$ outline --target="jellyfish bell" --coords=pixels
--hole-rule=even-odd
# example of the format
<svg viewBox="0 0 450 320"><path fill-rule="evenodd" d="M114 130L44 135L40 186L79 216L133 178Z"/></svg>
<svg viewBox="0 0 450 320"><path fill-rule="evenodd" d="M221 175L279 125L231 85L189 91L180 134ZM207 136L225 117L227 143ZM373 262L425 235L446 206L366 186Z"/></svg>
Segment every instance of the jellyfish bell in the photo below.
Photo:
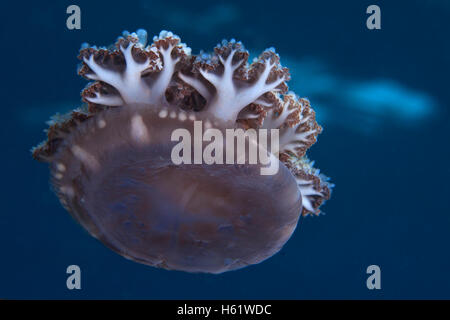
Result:
<svg viewBox="0 0 450 320"><path fill-rule="evenodd" d="M162 31L148 47L142 30L120 38L113 49L100 49L84 46L79 54L83 64L79 73L93 82L81 94L87 106L51 123L47 140L32 151L35 158L50 163L52 183L63 205L82 226L111 249L134 261L162 268L192 272L221 273L261 262L278 252L294 232L301 215L318 214L320 205L330 196L330 185L305 156L305 151L315 142L320 130L308 101L287 92L288 70L280 66L278 56L271 50L265 51L255 63L247 65L248 54L239 42L225 42L215 48L215 54L205 57L191 55L190 51L173 33ZM195 138L195 128L199 123L203 130L214 129L223 134L230 129L250 130L279 129L280 146L275 153L267 148L269 163L252 163L244 153L244 161L237 161L241 154L234 148L233 163L206 163L195 158L198 142L203 151L209 142ZM180 129L190 133L194 141L182 152L193 156L192 161L174 162L173 152L178 142L173 140L173 133ZM277 171L269 175L261 174L261 169L276 163ZM225 155L229 148L224 143L214 151Z"/></svg>

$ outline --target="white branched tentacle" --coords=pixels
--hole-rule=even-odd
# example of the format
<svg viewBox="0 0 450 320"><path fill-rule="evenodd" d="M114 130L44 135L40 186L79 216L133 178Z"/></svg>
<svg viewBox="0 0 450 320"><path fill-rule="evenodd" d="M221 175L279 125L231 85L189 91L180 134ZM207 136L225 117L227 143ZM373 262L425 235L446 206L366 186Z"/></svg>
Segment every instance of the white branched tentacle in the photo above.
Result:
<svg viewBox="0 0 450 320"><path fill-rule="evenodd" d="M121 46L120 49L124 56L126 64L125 74L124 75L125 81L131 84L133 83L137 83L140 81L142 72L149 67L149 62L148 58L144 63L137 63L134 59L132 55L132 49L134 45L130 42L128 46L125 48Z"/></svg>
<svg viewBox="0 0 450 320"><path fill-rule="evenodd" d="M195 78L188 76L184 75L180 72L181 73L178 73L179 78L191 86L201 94L206 101L209 101L211 96L208 90L201 81Z"/></svg>
<svg viewBox="0 0 450 320"><path fill-rule="evenodd" d="M260 99L257 99L253 102L264 107L270 107L274 106L272 104Z"/></svg>
<svg viewBox="0 0 450 320"><path fill-rule="evenodd" d="M103 68L97 64L94 60L94 54L90 55L89 59L85 58L83 60L95 74L87 74L86 77L93 80L102 81L116 88L120 86L122 84L122 80L120 74Z"/></svg>
<svg viewBox="0 0 450 320"><path fill-rule="evenodd" d="M247 108L245 108L239 112L239 119L256 119L260 117L260 114L256 113L254 111ZM273 106L273 104L267 102L261 99L258 99L254 101L254 103L263 107L272 108Z"/></svg>
<svg viewBox="0 0 450 320"><path fill-rule="evenodd" d="M280 143L279 141L281 151L290 151L294 153L296 148L301 147L307 145L308 141L308 137L309 137L318 131L314 129L303 132L296 132L296 131L300 124L298 124L293 127L288 127L281 131L280 136Z"/></svg>
<svg viewBox="0 0 450 320"><path fill-rule="evenodd" d="M239 118L242 119L255 119L259 118L259 114L258 114L253 111L246 108L247 109L243 109L239 114Z"/></svg>
<svg viewBox="0 0 450 320"><path fill-rule="evenodd" d="M237 115L245 105L236 106L236 99L237 95L235 86L233 80L233 75L235 71L244 61L243 59L234 65L232 63L233 58L237 50L232 50L226 59L221 56L218 57L224 68L223 74L220 76L210 73L204 70L200 70L200 72L204 78L210 82L216 89L216 94L211 102L209 109L212 112L218 117L230 120L224 117L224 116L232 111L233 120L237 119Z"/></svg>
<svg viewBox="0 0 450 320"><path fill-rule="evenodd" d="M296 109L288 110L289 102L285 102L278 116L274 118L274 110L272 109L269 111L263 123L262 128L267 129L272 129L279 128L286 121L290 114L292 114L295 110Z"/></svg>
<svg viewBox="0 0 450 320"><path fill-rule="evenodd" d="M302 198L302 204L304 208L311 212L315 212L315 210L312 205L311 199L308 197L314 195L320 196L323 196L323 194L314 189L312 181L309 181L298 178L296 178L301 194Z"/></svg>
<svg viewBox="0 0 450 320"><path fill-rule="evenodd" d="M88 100L93 103L105 105L110 106L122 106L124 103L123 99L121 97L117 96L103 96L98 93L96 93L96 97L87 97Z"/></svg>
<svg viewBox="0 0 450 320"><path fill-rule="evenodd" d="M252 102L265 93L274 90L278 86L285 80L284 76L268 84L266 83L269 77L271 69L276 65L272 63L271 64L269 58L265 62L265 68L263 72L251 90L246 90L241 93L240 98L249 101L247 104Z"/></svg>
<svg viewBox="0 0 450 320"><path fill-rule="evenodd" d="M94 80L102 81L112 86L120 93L121 97L125 103L139 103L148 102L150 95L150 90L146 84L141 80L141 73L150 66L150 62L148 59L143 63L137 63L132 56L132 49L135 44L130 43L126 48L120 47L125 59L126 67L124 74L122 74L112 71L106 69L97 64L94 60L94 55L90 55L89 59L84 58L84 61L95 74L88 74L87 77ZM115 97L105 97L97 95L97 97L93 98L85 98L94 103L110 104L108 102L114 103L115 105L120 101Z"/></svg>
<svg viewBox="0 0 450 320"><path fill-rule="evenodd" d="M310 120L310 116L309 115L304 118L302 120L301 118L299 124L303 124Z"/></svg>
<svg viewBox="0 0 450 320"><path fill-rule="evenodd" d="M137 103L143 103L148 102L149 98L151 97L150 90L146 84L142 81L141 76L142 72L149 68L150 64L149 58L143 63L137 63L134 59L132 55L132 49L134 45L130 42L127 48L120 48L124 55L126 63L126 67L123 81L124 89L121 90L117 88L120 92L124 100L128 103L132 102Z"/></svg>
<svg viewBox="0 0 450 320"><path fill-rule="evenodd" d="M202 72L202 75L216 87L216 95L211 103L209 107L209 112L213 113L215 116L227 120L236 120L237 116L242 109L251 103L255 102L260 97L264 94L274 89L284 81L284 76L269 84L266 84L271 71L275 64L271 64L269 60L265 60L265 68L259 79L251 87L236 89L233 80L233 72L242 64L243 60L232 66L232 59L235 52L234 50L225 61L222 57L219 58L224 66L224 74L220 77L206 72Z"/></svg>
<svg viewBox="0 0 450 320"><path fill-rule="evenodd" d="M281 152L285 151L289 151L296 154L296 148L307 146L309 142L309 137L317 133L316 127L307 131L298 131L298 128L311 119L310 115L303 117L302 110L300 110L296 124L292 127L285 127L280 130L280 137L279 144ZM289 100L284 104L282 113L279 118L280 119L284 118L283 121L288 118L286 117L297 109L293 109L288 115L283 116L284 110L286 110L289 104ZM267 120L269 117L266 117Z"/></svg>
<svg viewBox="0 0 450 320"><path fill-rule="evenodd" d="M163 58L163 62L164 64L162 69L156 81L152 84L151 89L152 93L150 103L155 103L160 102L161 99L166 99L164 94L170 82L172 77L175 70L175 65L179 62L180 58L173 59L171 56L172 51L174 47L173 45L169 45L167 49L162 48L158 50Z"/></svg>
<svg viewBox="0 0 450 320"><path fill-rule="evenodd" d="M212 85L216 87L218 91L221 86L225 86L222 84L221 83L221 77L218 76L201 69L202 70L199 70L202 76L212 84Z"/></svg>

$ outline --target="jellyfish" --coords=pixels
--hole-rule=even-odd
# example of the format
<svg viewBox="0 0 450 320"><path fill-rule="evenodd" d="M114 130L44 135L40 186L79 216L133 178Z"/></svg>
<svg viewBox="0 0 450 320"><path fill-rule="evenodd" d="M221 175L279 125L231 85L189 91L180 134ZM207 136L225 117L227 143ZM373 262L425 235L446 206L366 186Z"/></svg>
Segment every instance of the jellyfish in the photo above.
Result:
<svg viewBox="0 0 450 320"><path fill-rule="evenodd" d="M330 197L332 185L307 157L306 152L315 142L322 129L315 120L315 113L308 100L288 91L289 70L281 66L279 57L273 48L267 49L250 63L249 54L241 42L224 40L215 47L213 52L195 55L173 32L163 31L147 44L147 32L142 29L132 33L124 32L114 45L107 48L83 44L78 57L81 61L78 74L90 81L82 92L83 105L68 114L54 116L49 123L46 140L31 150L35 159L49 163L52 186L62 205L89 233L115 252L133 261L164 269L217 274L259 263L277 253L292 235L301 216L319 215L321 205ZM274 151L268 147L261 148L271 163L277 165L277 172L269 175L260 174L267 163L250 163L246 156L239 162L237 149L216 146L213 153L217 157L231 151L233 163L192 161L174 162L173 153L179 141L174 140L174 132L183 131L195 135L196 126L206 132L222 133L228 142L227 130L238 129L245 133L251 130L276 130L278 146ZM207 148L208 139L182 150L182 156L187 158L199 148Z"/></svg>

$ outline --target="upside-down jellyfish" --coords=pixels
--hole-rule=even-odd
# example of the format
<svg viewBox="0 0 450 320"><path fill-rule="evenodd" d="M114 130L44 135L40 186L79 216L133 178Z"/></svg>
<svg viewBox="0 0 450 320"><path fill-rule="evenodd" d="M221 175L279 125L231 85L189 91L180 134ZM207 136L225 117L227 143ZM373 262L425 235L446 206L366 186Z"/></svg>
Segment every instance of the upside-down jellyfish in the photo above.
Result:
<svg viewBox="0 0 450 320"><path fill-rule="evenodd" d="M308 100L288 91L289 71L280 65L279 57L273 49L268 49L252 62L248 63L249 54L240 42L223 40L212 53L196 55L171 32L163 31L148 44L145 30L134 33L125 32L110 48L99 48L84 44L79 55L81 62L79 74L92 82L82 91L83 106L64 116L53 117L47 132L47 140L33 149L33 158L50 164L51 182L62 204L90 234L121 255L134 261L161 268L191 272L221 273L261 262L279 251L293 233L301 215L318 215L322 204L330 197L331 185L305 155L322 129L315 121L315 114ZM239 149L218 144L220 134L229 142L227 132L231 129L239 129L243 132L266 129L276 133L278 148L261 147L271 164L276 164L277 170L272 174L260 174L267 163L251 163L247 155L239 162ZM192 146L179 153L188 161L174 162L173 153L177 145L174 132L194 134L197 127L204 132L202 141L192 141ZM218 161L207 163L195 158L199 148L204 151L212 140L216 143L213 154L216 160L231 151L233 163ZM245 141L260 144L246 136ZM204 139L208 132L216 133Z"/></svg>

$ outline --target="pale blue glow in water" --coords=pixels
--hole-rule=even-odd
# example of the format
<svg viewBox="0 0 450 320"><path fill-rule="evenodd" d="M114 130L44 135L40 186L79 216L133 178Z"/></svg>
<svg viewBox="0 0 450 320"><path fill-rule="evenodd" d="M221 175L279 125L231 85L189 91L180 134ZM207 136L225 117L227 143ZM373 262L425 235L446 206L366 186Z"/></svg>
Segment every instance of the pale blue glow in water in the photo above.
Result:
<svg viewBox="0 0 450 320"><path fill-rule="evenodd" d="M375 133L374 129L378 128L388 122L395 126L405 126L416 125L421 121L425 122L431 119L437 114L438 105L435 99L424 91L411 89L406 85L391 79L353 79L347 76L342 76L324 63L316 59L299 60L287 57L282 57L281 62L291 70L292 79L289 83L289 88L301 96L308 97L317 113L317 118L322 125L333 124L352 130L362 131L368 133Z"/></svg>
<svg viewBox="0 0 450 320"><path fill-rule="evenodd" d="M346 94L347 98L352 106L356 106L360 109L375 114L373 115L392 116L402 118L406 121L420 120L425 117L429 117L434 112L435 104L432 98L426 94L421 92L417 92L407 88L398 83L391 80L376 80L365 83L350 85Z"/></svg>

